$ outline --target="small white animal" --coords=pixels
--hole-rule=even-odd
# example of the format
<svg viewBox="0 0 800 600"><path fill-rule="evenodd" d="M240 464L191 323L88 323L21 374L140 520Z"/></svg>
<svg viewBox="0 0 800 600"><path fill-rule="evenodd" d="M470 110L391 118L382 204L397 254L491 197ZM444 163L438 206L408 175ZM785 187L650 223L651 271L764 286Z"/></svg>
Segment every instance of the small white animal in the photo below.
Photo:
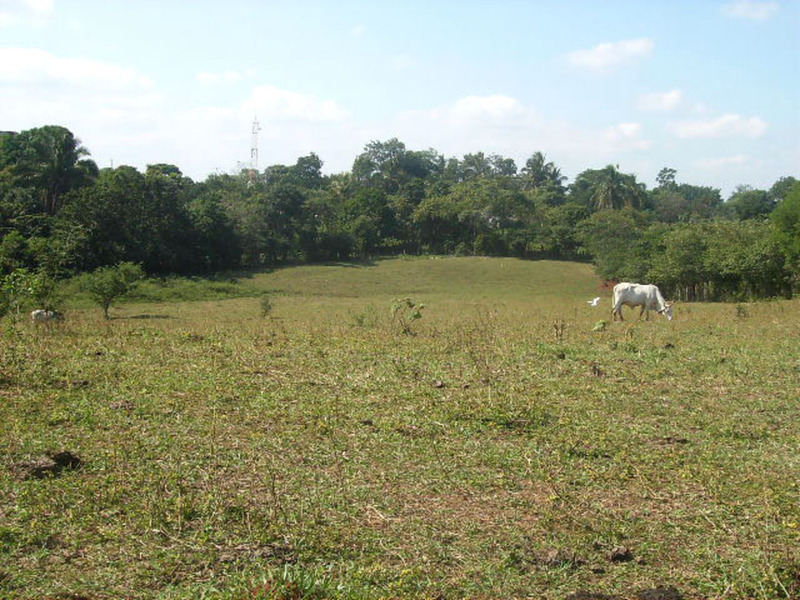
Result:
<svg viewBox="0 0 800 600"><path fill-rule="evenodd" d="M600 297L597 297L592 300L586 302L593 306L591 307L596 307L598 306L601 299Z"/></svg>
<svg viewBox="0 0 800 600"><path fill-rule="evenodd" d="M61 313L57 311L52 310L36 309L31 312L31 319L35 322L44 322L58 320L64 319Z"/></svg>

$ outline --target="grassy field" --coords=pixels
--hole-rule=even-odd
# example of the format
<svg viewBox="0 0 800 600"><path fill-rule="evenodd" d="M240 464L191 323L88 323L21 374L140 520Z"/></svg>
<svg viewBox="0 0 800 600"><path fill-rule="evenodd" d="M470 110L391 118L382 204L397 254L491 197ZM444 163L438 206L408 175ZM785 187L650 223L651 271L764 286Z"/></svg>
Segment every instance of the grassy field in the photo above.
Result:
<svg viewBox="0 0 800 600"><path fill-rule="evenodd" d="M506 259L444 258L382 260L373 264L296 267L250 276L241 284L254 293L267 292L273 309L263 317L259 297L123 305L106 322L97 308L73 308L61 324L4 323L0 345L0 598L321 599L564 598L581 591L629 599L663 585L661 597L747 599L799 598L800 583L800 301L778 301L753 304L677 304L675 320L610 322L610 300L588 265ZM391 314L396 299L425 304L416 320L408 307ZM602 294L601 308L585 301Z"/></svg>

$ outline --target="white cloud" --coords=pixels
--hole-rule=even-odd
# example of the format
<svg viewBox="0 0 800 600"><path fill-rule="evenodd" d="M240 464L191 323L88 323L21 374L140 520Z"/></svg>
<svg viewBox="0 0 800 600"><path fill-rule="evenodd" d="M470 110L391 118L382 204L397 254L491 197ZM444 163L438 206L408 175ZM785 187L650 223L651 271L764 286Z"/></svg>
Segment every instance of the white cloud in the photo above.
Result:
<svg viewBox="0 0 800 600"><path fill-rule="evenodd" d="M779 9L779 3L774 1L744 0L738 0L730 3L723 6L723 12L730 17L743 19L763 21L773 16Z"/></svg>
<svg viewBox="0 0 800 600"><path fill-rule="evenodd" d="M158 90L154 81L142 73L108 62L58 56L40 49L22 48L0 48L0 119L4 129L22 130L49 124L66 126L81 139L100 166L128 164L141 169L147 164L158 162L174 163L195 179L217 170L230 171L238 161L250 162L250 125L255 114L262 123L261 165L295 161L296 157L312 151L337 157L347 150L345 161L351 161L366 138L353 131L349 113L332 100L269 86L257 86L237 96L228 95L228 103L216 105L204 99L202 88L196 94L168 97ZM207 83L244 83L250 71L231 71L199 77ZM337 166L343 169L350 166L345 162Z"/></svg>
<svg viewBox="0 0 800 600"><path fill-rule="evenodd" d="M642 128L641 124L633 122L625 122L605 129L604 134L605 140L613 147L619 150L630 149L635 149L644 150L650 148L653 144L648 140L642 139Z"/></svg>
<svg viewBox="0 0 800 600"><path fill-rule="evenodd" d="M149 78L134 71L111 63L89 59L60 57L43 50L32 48L11 48L0 48L0 86L13 85L48 85L59 84L87 90L120 90L133 88L146 89L152 87L152 82Z"/></svg>
<svg viewBox="0 0 800 600"><path fill-rule="evenodd" d="M745 118L737 114L729 113L710 120L688 121L677 123L673 128L675 134L680 138L687 139L698 138L745 137L754 138L762 136L767 128L767 123L758 117Z"/></svg>
<svg viewBox="0 0 800 600"><path fill-rule="evenodd" d="M734 167L743 165L747 163L748 157L744 155L737 155L732 156L708 159L701 159L696 161L695 165L700 168L706 170L717 170L729 167Z"/></svg>
<svg viewBox="0 0 800 600"><path fill-rule="evenodd" d="M349 113L332 100L324 100L313 95L284 90L268 85L261 85L254 88L250 96L242 105L243 110L249 114L256 114L270 120L286 120L316 122L341 122L349 119Z"/></svg>
<svg viewBox="0 0 800 600"><path fill-rule="evenodd" d="M411 56L405 54L401 54L394 57L391 61L392 68L399 71L407 71L415 66L416 62Z"/></svg>
<svg viewBox="0 0 800 600"><path fill-rule="evenodd" d="M132 150L127 141L133 142L159 125L163 111L162 99L150 78L136 71L109 62L62 57L35 48L0 48L0 120L6 129L22 130L49 124L64 125L80 138L102 166L107 166L108 161L101 158L105 150L115 146L116 152L107 154L116 159L121 159L120 145L125 146L125 154Z"/></svg>
<svg viewBox="0 0 800 600"><path fill-rule="evenodd" d="M683 99L683 92L679 89L674 89L666 92L659 92L644 94L637 99L637 106L640 110L651 111L668 111L673 110L679 106Z"/></svg>
<svg viewBox="0 0 800 600"><path fill-rule="evenodd" d="M52 13L53 5L53 0L0 0L0 26L13 25L25 20L46 17Z"/></svg>
<svg viewBox="0 0 800 600"><path fill-rule="evenodd" d="M353 159L368 138L354 132L349 112L332 100L266 85L259 85L229 104L219 105L199 105L171 116L152 134L159 137L157 147L164 157L158 161L176 163L191 177L199 180L217 169L227 172L235 171L237 163L244 165L250 163L251 126L254 117L258 118L262 129L259 136L259 169L274 164L291 164L300 156L316 151L326 162L326 167L341 170L349 168ZM145 160L157 162L151 155Z"/></svg>
<svg viewBox="0 0 800 600"><path fill-rule="evenodd" d="M635 39L609 43L602 43L589 49L578 50L570 53L567 57L570 64L576 67L597 71L603 71L621 65L630 63L650 56L654 48L654 42L647 38Z"/></svg>
<svg viewBox="0 0 800 600"><path fill-rule="evenodd" d="M198 82L207 85L220 85L237 83L247 78L251 78L255 73L253 69L246 69L242 71L231 70L219 73L211 72L202 72L197 74L195 78Z"/></svg>
<svg viewBox="0 0 800 600"><path fill-rule="evenodd" d="M502 95L491 95L487 96L470 96L457 100L453 106L447 109L448 120L455 125L469 125L479 124L495 126L506 124L516 124L526 119L530 114L517 99Z"/></svg>

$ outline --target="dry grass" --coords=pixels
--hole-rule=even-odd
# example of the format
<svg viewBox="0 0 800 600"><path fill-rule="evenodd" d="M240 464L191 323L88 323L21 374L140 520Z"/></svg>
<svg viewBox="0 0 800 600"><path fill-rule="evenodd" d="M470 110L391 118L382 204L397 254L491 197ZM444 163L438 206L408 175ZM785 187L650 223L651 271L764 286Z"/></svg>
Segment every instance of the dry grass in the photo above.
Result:
<svg viewBox="0 0 800 600"><path fill-rule="evenodd" d="M273 309L264 319L256 299L125 306L107 323L96 310L72 311L65 322L51 327L5 324L0 351L0 583L0 597L173 598L563 598L579 589L627 597L658 585L674 585L685 598L787 598L800 596L800 458L800 302L750 304L745 312L730 305L679 305L675 321L627 322L592 331L611 309L587 307L599 285L585 265L480 259L391 260L364 267L305 267L256 276L247 284L270 293ZM427 305L408 336L391 320L390 303L398 297L410 297ZM61 449L75 453L83 463L40 479L29 476L31 464Z"/></svg>

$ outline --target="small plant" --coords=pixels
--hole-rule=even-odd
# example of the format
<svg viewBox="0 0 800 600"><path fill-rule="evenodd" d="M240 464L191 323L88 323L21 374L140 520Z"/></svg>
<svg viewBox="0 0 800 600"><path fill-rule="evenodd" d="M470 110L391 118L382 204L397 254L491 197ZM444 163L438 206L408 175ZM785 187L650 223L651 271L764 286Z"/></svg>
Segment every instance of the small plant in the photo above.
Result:
<svg viewBox="0 0 800 600"><path fill-rule="evenodd" d="M341 591L327 572L317 569L304 569L293 565L285 564L282 569L270 573L265 577L266 581L254 587L246 598L254 600L314 600L334 597Z"/></svg>
<svg viewBox="0 0 800 600"><path fill-rule="evenodd" d="M737 318L742 319L748 318L750 316L750 312L748 306L740 303L735 305L735 313Z"/></svg>
<svg viewBox="0 0 800 600"><path fill-rule="evenodd" d="M0 278L0 316L7 314L11 314L14 318L18 319L20 315L22 305L33 295L34 289L34 275L24 268L20 268L14 270L6 276Z"/></svg>
<svg viewBox="0 0 800 600"><path fill-rule="evenodd" d="M124 262L114 266L101 267L85 277L84 286L94 301L102 307L105 319L109 319L109 308L117 300L133 291L138 283L144 276L141 266L130 262Z"/></svg>
<svg viewBox="0 0 800 600"><path fill-rule="evenodd" d="M566 324L564 320L560 319L553 323L553 329L556 340L560 342L563 341L566 328Z"/></svg>
<svg viewBox="0 0 800 600"><path fill-rule="evenodd" d="M421 312L424 308L424 304L416 303L409 298L399 299L393 301L391 307L392 318L394 322L398 324L405 335L414 335L411 325L412 322L421 318L422 314Z"/></svg>
<svg viewBox="0 0 800 600"><path fill-rule="evenodd" d="M63 301L63 297L58 287L58 281L53 277L43 272L39 272L32 278L32 291L31 296L34 301L37 308L49 311L58 311Z"/></svg>
<svg viewBox="0 0 800 600"><path fill-rule="evenodd" d="M367 306L363 311L355 314L351 314L352 324L356 327L360 327L369 328L374 327L379 323L379 319L373 306Z"/></svg>
<svg viewBox="0 0 800 600"><path fill-rule="evenodd" d="M273 310L274 306L268 294L265 294L261 296L259 303L260 307L261 316L264 317L270 316L271 311Z"/></svg>

